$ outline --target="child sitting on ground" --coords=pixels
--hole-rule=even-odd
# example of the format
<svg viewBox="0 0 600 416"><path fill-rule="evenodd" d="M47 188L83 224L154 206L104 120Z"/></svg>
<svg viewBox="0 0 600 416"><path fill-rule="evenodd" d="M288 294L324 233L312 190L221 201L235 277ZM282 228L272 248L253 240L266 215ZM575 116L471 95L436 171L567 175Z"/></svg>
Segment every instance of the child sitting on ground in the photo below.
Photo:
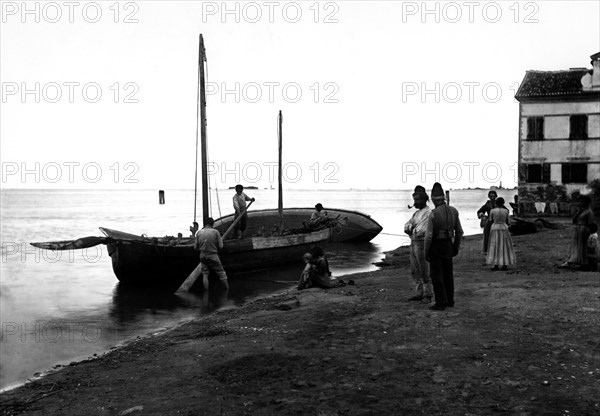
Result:
<svg viewBox="0 0 600 416"><path fill-rule="evenodd" d="M312 263L313 256L308 252L303 255L303 259L305 263L305 266L301 274L300 279L298 285L298 291L303 289L312 286L310 278L311 270L315 267Z"/></svg>

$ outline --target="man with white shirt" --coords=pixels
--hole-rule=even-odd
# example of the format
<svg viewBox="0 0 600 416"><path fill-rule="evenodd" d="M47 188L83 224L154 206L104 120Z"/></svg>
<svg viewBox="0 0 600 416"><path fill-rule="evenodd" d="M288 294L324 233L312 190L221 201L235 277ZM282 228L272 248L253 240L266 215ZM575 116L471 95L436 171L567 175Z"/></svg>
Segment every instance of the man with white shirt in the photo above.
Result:
<svg viewBox="0 0 600 416"><path fill-rule="evenodd" d="M429 274L429 269L425 254L425 232L431 209L427 206L428 196L425 190L422 186L416 186L413 195L414 206L417 210L405 225L404 230L411 238L410 255L411 275L415 285L415 295L408 300L413 301L419 301L423 303L430 303L433 295L433 289Z"/></svg>
<svg viewBox="0 0 600 416"><path fill-rule="evenodd" d="M241 184L237 184L235 188L236 193L233 197L233 206L235 211L234 216L234 220L240 216L242 217L235 227L234 231L238 239L243 238L243 233L246 229L248 216L246 211L247 207L246 201L255 201L255 199L248 196L244 193L244 188Z"/></svg>

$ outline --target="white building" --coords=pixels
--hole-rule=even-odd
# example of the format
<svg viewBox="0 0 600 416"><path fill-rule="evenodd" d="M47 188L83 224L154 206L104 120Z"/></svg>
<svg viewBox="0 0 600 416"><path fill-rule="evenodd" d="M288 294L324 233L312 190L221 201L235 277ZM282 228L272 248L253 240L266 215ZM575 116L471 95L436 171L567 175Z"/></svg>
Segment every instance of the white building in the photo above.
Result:
<svg viewBox="0 0 600 416"><path fill-rule="evenodd" d="M588 184L595 179L600 179L600 52L591 56L593 69L581 68L556 71L527 71L525 76L516 94L516 98L519 102L519 170L518 187L520 213L524 215L537 213L570 215L570 197L573 192L589 193Z"/></svg>

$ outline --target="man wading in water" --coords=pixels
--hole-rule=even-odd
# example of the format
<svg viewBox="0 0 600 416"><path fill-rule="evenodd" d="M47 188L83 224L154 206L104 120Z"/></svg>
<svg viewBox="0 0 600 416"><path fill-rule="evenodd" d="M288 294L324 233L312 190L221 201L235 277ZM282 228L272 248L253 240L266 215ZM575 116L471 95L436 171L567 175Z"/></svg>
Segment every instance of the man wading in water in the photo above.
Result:
<svg viewBox="0 0 600 416"><path fill-rule="evenodd" d="M194 245L195 249L200 251L201 273L202 271L204 288L208 291L209 283L209 276L211 271L217 274L226 289L229 289L227 276L218 255L218 250L223 249L223 241L219 231L213 228L214 221L211 217L207 217L204 221L204 227L197 232Z"/></svg>

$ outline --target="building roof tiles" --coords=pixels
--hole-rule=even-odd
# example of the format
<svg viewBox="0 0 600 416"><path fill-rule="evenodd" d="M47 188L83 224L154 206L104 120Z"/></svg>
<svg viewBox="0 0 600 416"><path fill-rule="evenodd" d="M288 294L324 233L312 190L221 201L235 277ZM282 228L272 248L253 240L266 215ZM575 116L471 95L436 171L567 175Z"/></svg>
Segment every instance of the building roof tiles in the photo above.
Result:
<svg viewBox="0 0 600 416"><path fill-rule="evenodd" d="M584 75L592 73L592 69L580 68L575 69L555 71L544 71L528 70L515 96L517 98L548 97L570 95L583 95L589 93L583 90L581 80Z"/></svg>

